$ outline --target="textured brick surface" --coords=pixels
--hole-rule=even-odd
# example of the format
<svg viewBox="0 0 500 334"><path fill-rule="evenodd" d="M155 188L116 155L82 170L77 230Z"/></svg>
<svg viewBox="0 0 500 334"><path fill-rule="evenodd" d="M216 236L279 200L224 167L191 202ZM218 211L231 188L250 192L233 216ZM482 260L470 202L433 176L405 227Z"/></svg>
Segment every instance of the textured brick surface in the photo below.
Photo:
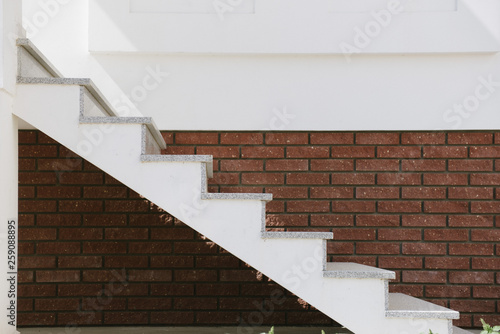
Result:
<svg viewBox="0 0 500 334"><path fill-rule="evenodd" d="M500 323L500 232L500 176L500 133L480 132L200 132L163 132L168 145L167 154L213 154L215 177L209 181L211 192L265 192L273 194L275 200L268 204L267 226L272 229L332 231L335 237L327 246L329 261L352 261L394 270L398 276L391 285L391 291L411 294L462 311L462 317L455 323L467 327L479 325L479 318ZM111 325L235 325L245 321L277 291L286 295L286 300L272 315L264 317L263 325L330 325L334 323L222 249L159 209L94 166L86 162L38 131L20 131L20 169L19 322L20 326Z"/></svg>

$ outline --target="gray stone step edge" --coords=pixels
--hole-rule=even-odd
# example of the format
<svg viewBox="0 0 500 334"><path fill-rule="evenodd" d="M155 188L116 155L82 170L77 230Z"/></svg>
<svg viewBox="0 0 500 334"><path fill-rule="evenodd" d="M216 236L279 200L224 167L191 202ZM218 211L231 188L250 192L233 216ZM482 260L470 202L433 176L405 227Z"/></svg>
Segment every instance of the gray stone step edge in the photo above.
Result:
<svg viewBox="0 0 500 334"><path fill-rule="evenodd" d="M16 46L22 47L27 51L55 78L59 78L63 77L61 73L57 70L36 46L27 38L20 38L16 40ZM18 68L18 73L21 73L19 69Z"/></svg>
<svg viewBox="0 0 500 334"><path fill-rule="evenodd" d="M213 177L213 156L209 155L149 155L143 154L141 157L141 161L146 163L148 162L152 163L157 162L198 162L203 163L202 172L202 193L207 193L207 175L209 178Z"/></svg>
<svg viewBox="0 0 500 334"><path fill-rule="evenodd" d="M368 279L381 279L388 280L397 278L395 272L375 267L373 267L356 263L346 262L328 262L325 270L323 273L323 277L330 278L341 278Z"/></svg>
<svg viewBox="0 0 500 334"><path fill-rule="evenodd" d="M445 319L450 320L459 319L459 312L407 295L400 293L389 293L388 298L388 307L386 310L386 317L391 318L416 318L439 319Z"/></svg>

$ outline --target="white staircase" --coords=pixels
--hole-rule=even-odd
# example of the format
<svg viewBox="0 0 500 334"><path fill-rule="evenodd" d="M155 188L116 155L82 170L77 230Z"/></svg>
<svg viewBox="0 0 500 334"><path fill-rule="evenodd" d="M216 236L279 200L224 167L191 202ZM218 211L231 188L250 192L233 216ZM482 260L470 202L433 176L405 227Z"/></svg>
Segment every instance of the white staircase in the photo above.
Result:
<svg viewBox="0 0 500 334"><path fill-rule="evenodd" d="M467 332L452 326L452 319L460 318L457 312L406 295L388 293L388 281L396 277L394 272L353 263L326 263L326 241L333 238L333 233L315 232L266 232L265 219L265 204L273 198L270 194L223 194L207 192L207 178L212 176L212 157L191 155L159 155L166 145L152 119L147 117L118 117L104 97L89 79L61 78L58 72L27 39L19 39L19 72L15 114L109 174L284 287L356 334L416 334L425 333L454 334Z"/></svg>

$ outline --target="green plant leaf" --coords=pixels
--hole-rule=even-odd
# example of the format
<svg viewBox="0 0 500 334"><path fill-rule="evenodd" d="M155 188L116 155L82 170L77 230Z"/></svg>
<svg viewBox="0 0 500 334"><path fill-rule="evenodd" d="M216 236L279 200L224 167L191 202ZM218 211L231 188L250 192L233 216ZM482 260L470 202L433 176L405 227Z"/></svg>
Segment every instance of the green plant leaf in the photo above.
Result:
<svg viewBox="0 0 500 334"><path fill-rule="evenodd" d="M324 330L323 331L322 329L321 334L326 334Z"/></svg>
<svg viewBox="0 0 500 334"><path fill-rule="evenodd" d="M274 325L270 330L268 334L274 334Z"/></svg>

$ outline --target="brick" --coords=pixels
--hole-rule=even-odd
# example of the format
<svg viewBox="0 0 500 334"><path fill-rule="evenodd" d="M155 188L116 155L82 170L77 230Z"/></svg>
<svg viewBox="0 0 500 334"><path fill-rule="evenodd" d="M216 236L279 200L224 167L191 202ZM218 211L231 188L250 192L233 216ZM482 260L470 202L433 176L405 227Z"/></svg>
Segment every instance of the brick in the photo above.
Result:
<svg viewBox="0 0 500 334"><path fill-rule="evenodd" d="M194 239L195 231L190 228L180 227L174 228L151 228L151 239L168 240L190 240Z"/></svg>
<svg viewBox="0 0 500 334"><path fill-rule="evenodd" d="M399 198L399 188L395 187L357 187L356 190L356 198L367 199L395 199Z"/></svg>
<svg viewBox="0 0 500 334"><path fill-rule="evenodd" d="M397 228L393 229L389 228L387 229L380 229L378 232L378 240L386 240L391 241L396 240L413 241L417 241L422 239L421 230L419 229L407 229Z"/></svg>
<svg viewBox="0 0 500 334"><path fill-rule="evenodd" d="M167 145L174 144L174 134L173 132L161 131L161 134L163 138Z"/></svg>
<svg viewBox="0 0 500 334"><path fill-rule="evenodd" d="M484 298L489 299L491 298L496 299L500 299L500 286L474 286L473 289L473 297L476 298Z"/></svg>
<svg viewBox="0 0 500 334"><path fill-rule="evenodd" d="M20 145L18 151L21 158L27 157L40 158L53 158L57 157L58 151L56 145Z"/></svg>
<svg viewBox="0 0 500 334"><path fill-rule="evenodd" d="M500 258L472 258L472 269L487 270L487 269L492 270L498 270L499 267L500 269Z"/></svg>
<svg viewBox="0 0 500 334"><path fill-rule="evenodd" d="M267 203L266 208L266 213L281 213L285 211L284 201L274 200L271 202Z"/></svg>
<svg viewBox="0 0 500 334"><path fill-rule="evenodd" d="M53 283L60 282L76 282L80 281L80 272L77 270L54 270L50 271L44 270L38 270L36 273L36 282L49 282Z"/></svg>
<svg viewBox="0 0 500 334"><path fill-rule="evenodd" d="M148 322L148 312L141 312L135 311L133 312L108 312L104 313L104 324L109 325L146 325Z"/></svg>
<svg viewBox="0 0 500 334"><path fill-rule="evenodd" d="M411 173L382 173L377 175L377 184L382 185L421 185L421 174Z"/></svg>
<svg viewBox="0 0 500 334"><path fill-rule="evenodd" d="M23 185L24 185L46 184L50 185L55 184L57 181L56 174L52 172L20 172L19 175L19 183Z"/></svg>
<svg viewBox="0 0 500 334"><path fill-rule="evenodd" d="M466 216L449 216L449 226L452 227L488 227L493 226L493 216L482 216L468 215Z"/></svg>
<svg viewBox="0 0 500 334"><path fill-rule="evenodd" d="M331 180L333 185L360 185L364 184L368 185L375 184L375 174L371 173L331 173Z"/></svg>
<svg viewBox="0 0 500 334"><path fill-rule="evenodd" d="M19 237L18 235L19 240L34 240L38 241L45 240L55 240L57 235L57 230L53 228L19 228Z"/></svg>
<svg viewBox="0 0 500 334"><path fill-rule="evenodd" d="M56 294L56 285L50 284L40 284L30 285L22 284L18 286L19 296L42 297L46 297L55 296Z"/></svg>
<svg viewBox="0 0 500 334"><path fill-rule="evenodd" d="M78 158L77 159L73 158L67 158L63 159L59 158L60 159L37 159L38 170L41 171L81 171L83 164L82 159Z"/></svg>
<svg viewBox="0 0 500 334"><path fill-rule="evenodd" d="M406 283L446 283L446 272L442 271L402 271L402 281Z"/></svg>
<svg viewBox="0 0 500 334"><path fill-rule="evenodd" d="M448 198L453 199L472 199L470 200L479 199L493 199L493 189L484 187L449 187L448 190Z"/></svg>
<svg viewBox="0 0 500 334"><path fill-rule="evenodd" d="M127 226L127 214L83 214L83 225L88 226L101 226L105 227L118 226Z"/></svg>
<svg viewBox="0 0 500 334"><path fill-rule="evenodd" d="M337 215L329 214L325 215L317 214L312 214L311 217L311 226L337 227L344 226L344 227L349 226L353 226L354 219L353 215Z"/></svg>
<svg viewBox="0 0 500 334"><path fill-rule="evenodd" d="M423 298L423 286L418 284L411 284L397 285L391 284L389 287L389 292L394 293L402 293L415 297L419 298Z"/></svg>
<svg viewBox="0 0 500 334"><path fill-rule="evenodd" d="M355 229L349 228L346 229L340 228L333 230L334 234L334 240L346 240L350 241L355 240L376 240L376 229L358 228L353 228Z"/></svg>
<svg viewBox="0 0 500 334"><path fill-rule="evenodd" d="M148 241L146 242L129 242L129 253L132 254L136 253L137 254L157 254L161 253L163 254L172 252L172 244L169 242L154 242ZM120 251L115 251L115 253L123 253ZM121 250L121 246L120 248L117 250Z"/></svg>
<svg viewBox="0 0 500 334"><path fill-rule="evenodd" d="M463 146L427 146L423 148L423 157L426 158L467 158L467 147Z"/></svg>
<svg viewBox="0 0 500 334"><path fill-rule="evenodd" d="M307 171L309 168L309 164L308 160L304 159L286 159L284 160L270 160L266 161L266 165L265 169L269 171Z"/></svg>
<svg viewBox="0 0 500 334"><path fill-rule="evenodd" d="M173 302L173 308L177 310L187 309L188 310L202 310L217 309L218 302L217 298L209 297L196 297L192 298L175 298ZM221 300L221 308L224 308L222 302Z"/></svg>
<svg viewBox="0 0 500 334"><path fill-rule="evenodd" d="M103 235L102 229L98 228L60 228L59 231L59 239L64 240L83 240L102 239Z"/></svg>
<svg viewBox="0 0 500 334"><path fill-rule="evenodd" d="M490 173L492 174L486 173L477 174L473 173L475 174L470 174L470 184L473 185L494 185L492 186L500 185L500 174L496 173Z"/></svg>
<svg viewBox="0 0 500 334"><path fill-rule="evenodd" d="M209 192L232 193L262 193L266 192L271 193L270 189L274 187L266 187L266 188L258 186L210 186L208 190L209 190ZM279 188L281 187L277 187L275 188ZM263 190L266 189L266 191Z"/></svg>
<svg viewBox="0 0 500 334"><path fill-rule="evenodd" d="M150 257L150 267L153 268L190 268L194 266L194 260L193 256L166 255L155 255Z"/></svg>
<svg viewBox="0 0 500 334"><path fill-rule="evenodd" d="M238 158L240 154L239 147L235 146L199 146L196 150L196 154L201 155L213 155L214 158ZM245 149L249 150L253 150L258 149L253 147L246 147ZM245 156L245 158L250 158L253 156ZM243 153L242 156L243 158Z"/></svg>
<svg viewBox="0 0 500 334"><path fill-rule="evenodd" d="M108 212L148 212L150 207L150 203L141 199L142 200L105 200L105 211Z"/></svg>
<svg viewBox="0 0 500 334"><path fill-rule="evenodd" d="M384 254L388 255L393 254L400 254L400 248L398 243L380 242L372 243L368 243L356 242L356 254L363 254L361 255L370 254Z"/></svg>
<svg viewBox="0 0 500 334"><path fill-rule="evenodd" d="M221 133L220 143L224 145L228 144L233 145L231 144L238 145L254 145L263 144L263 133L250 133L246 132L242 133L236 133L230 132L232 133Z"/></svg>
<svg viewBox="0 0 500 334"><path fill-rule="evenodd" d="M213 178L209 178L209 183L210 185L215 184L221 185L240 184L239 180L240 174L238 173L229 173L225 172L223 173L214 173Z"/></svg>
<svg viewBox="0 0 500 334"><path fill-rule="evenodd" d="M67 242L57 241L55 242L39 242L37 245L37 251L36 249L37 254L58 254L56 255L65 254L76 254L80 253L80 242Z"/></svg>
<svg viewBox="0 0 500 334"><path fill-rule="evenodd" d="M24 159L20 158L19 160L18 158L18 165L19 171L34 171L36 168L36 159Z"/></svg>
<svg viewBox="0 0 500 334"><path fill-rule="evenodd" d="M58 144L57 141L48 136L44 133L43 132L39 132L38 135L38 143L45 144Z"/></svg>
<svg viewBox="0 0 500 334"><path fill-rule="evenodd" d="M466 298L470 297L471 292L471 288L468 286L456 286L458 285L450 286L434 286L430 285L426 287L425 296L429 298Z"/></svg>
<svg viewBox="0 0 500 334"><path fill-rule="evenodd" d="M432 145L445 144L445 133L431 132L410 132L406 133L401 133L401 144L406 145Z"/></svg>
<svg viewBox="0 0 500 334"><path fill-rule="evenodd" d="M332 212L344 212L348 213L353 212L353 213L368 212L375 212L375 201L344 201L336 201L332 202Z"/></svg>
<svg viewBox="0 0 500 334"><path fill-rule="evenodd" d="M329 174L323 173L286 173L286 184L300 185L321 184L330 184L330 178Z"/></svg>
<svg viewBox="0 0 500 334"><path fill-rule="evenodd" d="M458 243L454 243L449 245L449 255L465 255L470 256L474 255L483 256L494 255L494 244L480 244Z"/></svg>
<svg viewBox="0 0 500 334"><path fill-rule="evenodd" d="M33 144L37 142L37 134L41 132L36 131L26 130L19 130L18 133L18 140L19 144Z"/></svg>
<svg viewBox="0 0 500 334"><path fill-rule="evenodd" d="M191 311L169 311L165 312L151 312L150 320L151 324L156 325L190 325L195 323L194 317L194 313Z"/></svg>
<svg viewBox="0 0 500 334"><path fill-rule="evenodd" d="M111 199L121 199L127 197L127 188L122 186L90 186L88 187L83 187L83 197L86 198Z"/></svg>
<svg viewBox="0 0 500 334"><path fill-rule="evenodd" d="M446 160L431 159L433 160L415 159L413 160L401 160L401 170L404 171L446 171Z"/></svg>
<svg viewBox="0 0 500 334"><path fill-rule="evenodd" d="M311 198L325 198L336 199L341 198L345 199L349 198L353 198L353 194L354 192L352 187L310 187L310 194Z"/></svg>
<svg viewBox="0 0 500 334"><path fill-rule="evenodd" d="M102 258L99 256L59 256L58 259L58 268L98 268L102 267Z"/></svg>
<svg viewBox="0 0 500 334"><path fill-rule="evenodd" d="M354 254L354 242L338 242L338 241L334 243L328 243L327 246L327 254L335 254L333 255L344 254L349 255Z"/></svg>
<svg viewBox="0 0 500 334"><path fill-rule="evenodd" d="M354 134L346 132L324 133L314 132L310 134L310 140L313 145L319 144L320 145L324 144L329 145L339 145L354 144Z"/></svg>
<svg viewBox="0 0 500 334"><path fill-rule="evenodd" d="M76 185L80 184L87 185L98 185L103 184L103 173L75 172L66 172L59 174L59 182L64 185Z"/></svg>
<svg viewBox="0 0 500 334"><path fill-rule="evenodd" d="M397 256L379 256L379 267L387 269L419 269L423 267L423 262L421 257Z"/></svg>
<svg viewBox="0 0 500 334"><path fill-rule="evenodd" d="M493 284L494 280L494 273L490 272L476 271L449 271L449 277L450 283L455 284Z"/></svg>
<svg viewBox="0 0 500 334"><path fill-rule="evenodd" d="M210 254L217 253L218 249L216 244L212 242L208 241L197 241L193 242L183 241L178 241L174 243L174 253L181 254Z"/></svg>
<svg viewBox="0 0 500 334"><path fill-rule="evenodd" d="M208 255L208 256L203 255L201 256L197 256L196 261L196 267L203 268L238 268L240 264L240 260L233 256Z"/></svg>
<svg viewBox="0 0 500 334"><path fill-rule="evenodd" d="M473 300L450 300L450 306L451 308L460 312L480 312L495 313L495 301Z"/></svg>
<svg viewBox="0 0 500 334"><path fill-rule="evenodd" d="M31 212L35 213L48 212L55 212L57 207L57 205L56 201L52 200L19 200L19 211L25 213Z"/></svg>
<svg viewBox="0 0 500 334"><path fill-rule="evenodd" d="M123 242L114 242L106 241L104 242L83 242L82 247L84 254L111 254L118 253L122 254L127 253L127 243Z"/></svg>
<svg viewBox="0 0 500 334"><path fill-rule="evenodd" d="M37 186L37 198L62 198L66 199L73 198L81 198L81 187L65 186Z"/></svg>
<svg viewBox="0 0 500 334"><path fill-rule="evenodd" d="M382 213L393 212L416 213L421 212L422 208L421 207L421 202L417 201L379 201L378 204L377 211Z"/></svg>
<svg viewBox="0 0 500 334"><path fill-rule="evenodd" d="M370 145L377 144L384 144L395 145L399 144L399 133L394 132L380 133L364 132L356 133L356 144L366 144Z"/></svg>
<svg viewBox="0 0 500 334"><path fill-rule="evenodd" d="M175 134L175 143L178 144L199 145L203 145L218 144L218 133L191 132L179 132Z"/></svg>
<svg viewBox="0 0 500 334"><path fill-rule="evenodd" d="M189 296L194 295L194 284L189 284L167 283L163 283L159 284L151 284L151 295L156 296L174 296L178 295L183 296Z"/></svg>
<svg viewBox="0 0 500 334"><path fill-rule="evenodd" d="M195 149L194 147L186 146L174 146L170 145L169 147L168 145L166 150L162 150L161 154L182 155L190 155L195 154ZM204 149L205 147L199 147L198 153L196 154L203 154L199 152L214 152L214 150L201 150L202 148ZM207 154L213 154L211 153L204 153Z"/></svg>
<svg viewBox="0 0 500 334"><path fill-rule="evenodd" d="M380 226L378 227L387 226L399 226L400 222L400 217L397 215L382 215L379 214L375 215L356 215L356 226Z"/></svg>
<svg viewBox="0 0 500 334"><path fill-rule="evenodd" d="M223 171L262 171L263 169L263 161L259 160L222 160L220 170Z"/></svg>
<svg viewBox="0 0 500 334"><path fill-rule="evenodd" d="M38 256L31 257L23 256L19 257L19 261L18 266L21 269L26 269L31 268L29 269L50 268L55 268L56 266L56 260L54 256L42 256L36 255Z"/></svg>
<svg viewBox="0 0 500 334"><path fill-rule="evenodd" d="M309 140L309 134L300 132L286 132L282 133L278 132L269 132L265 134L265 143L269 145L299 145L308 144Z"/></svg>
<svg viewBox="0 0 500 334"><path fill-rule="evenodd" d="M377 157L382 158L397 158L401 159L404 158L408 159L413 158L421 158L422 154L421 148L417 146L382 146L377 148Z"/></svg>
<svg viewBox="0 0 500 334"><path fill-rule="evenodd" d="M35 215L33 214L27 214L19 213L18 216L18 222L19 226L33 226L35 225L34 220L35 222ZM37 215L40 216L41 216L41 214Z"/></svg>
<svg viewBox="0 0 500 334"><path fill-rule="evenodd" d="M310 200L308 201L287 201L287 212L291 212L295 213L300 212L306 213L311 212L330 212L330 201Z"/></svg>
<svg viewBox="0 0 500 334"><path fill-rule="evenodd" d="M466 144L464 145L476 144L480 145L491 144L493 143L493 133L471 133L449 132L448 135L448 144Z"/></svg>
<svg viewBox="0 0 500 334"><path fill-rule="evenodd" d="M294 199L307 198L308 196L308 187L266 187L266 193L270 193L273 194L273 198L287 198Z"/></svg>
<svg viewBox="0 0 500 334"><path fill-rule="evenodd" d="M446 243L403 243L402 248L402 253L410 255L446 255Z"/></svg>
<svg viewBox="0 0 500 334"><path fill-rule="evenodd" d="M262 146L253 146L249 147L241 147L241 157L246 159L251 158L269 159L274 158L284 158L284 147Z"/></svg>
<svg viewBox="0 0 500 334"><path fill-rule="evenodd" d="M177 282L204 282L217 281L217 270L199 269L194 270L188 269L190 270L176 270L174 273L174 280Z"/></svg>
<svg viewBox="0 0 500 334"><path fill-rule="evenodd" d="M309 221L308 215L296 214L270 214L266 216L266 225L276 227L291 227L304 226L308 226L308 219Z"/></svg>
<svg viewBox="0 0 500 334"><path fill-rule="evenodd" d="M103 212L103 202L99 200L59 200L59 211L62 212Z"/></svg>
<svg viewBox="0 0 500 334"><path fill-rule="evenodd" d="M402 198L405 199L446 199L446 188L428 187L402 187Z"/></svg>
<svg viewBox="0 0 500 334"><path fill-rule="evenodd" d="M280 184L284 184L284 174L280 173L242 173L241 179L242 184L268 184L273 185Z"/></svg>
<svg viewBox="0 0 500 334"><path fill-rule="evenodd" d="M112 255L110 256L104 256L104 266L108 268L124 268L122 267L131 268L143 268L148 267L148 256L124 255Z"/></svg>
<svg viewBox="0 0 500 334"><path fill-rule="evenodd" d="M470 158L500 158L500 147L496 146L474 146L470 147L470 152L469 154Z"/></svg>
<svg viewBox="0 0 500 334"><path fill-rule="evenodd" d="M328 158L330 154L330 148L322 146L293 146L291 147L287 147L286 152L286 157L289 158Z"/></svg>
<svg viewBox="0 0 500 334"><path fill-rule="evenodd" d="M427 213L468 213L468 202L458 201L424 201L424 212Z"/></svg>
<svg viewBox="0 0 500 334"><path fill-rule="evenodd" d="M471 213L500 213L500 202L494 201L485 201L483 202L472 202L471 205Z"/></svg>
<svg viewBox="0 0 500 334"><path fill-rule="evenodd" d="M128 298L127 301L129 310L167 310L172 308L172 298L154 298L148 297L146 298Z"/></svg>
<svg viewBox="0 0 500 334"><path fill-rule="evenodd" d="M424 240L433 241L467 241L469 237L467 230L445 229L426 229L424 232Z"/></svg>
<svg viewBox="0 0 500 334"><path fill-rule="evenodd" d="M129 282L154 282L158 281L163 282L172 281L172 270L156 270L152 269L140 270L135 269L129 271Z"/></svg>
<svg viewBox="0 0 500 334"><path fill-rule="evenodd" d="M375 148L371 146L339 146L337 147L332 147L332 151L331 156L333 158L375 158Z"/></svg>
<svg viewBox="0 0 500 334"><path fill-rule="evenodd" d="M496 230L488 229L473 229L475 230L471 230L471 241L483 241L496 242L500 242L500 230L494 229Z"/></svg>
<svg viewBox="0 0 500 334"><path fill-rule="evenodd" d="M356 170L361 171L399 171L399 160L387 159L360 159L356 161Z"/></svg>
<svg viewBox="0 0 500 334"><path fill-rule="evenodd" d="M447 174L443 173L441 174L424 174L424 185L467 185L468 181L467 174Z"/></svg>
<svg viewBox="0 0 500 334"><path fill-rule="evenodd" d="M310 165L311 171L354 171L354 164L353 160L347 159L310 159Z"/></svg>
<svg viewBox="0 0 500 334"><path fill-rule="evenodd" d="M493 160L483 160L477 159L479 160L463 159L454 159L448 161L448 171L465 171L474 172L493 171Z"/></svg>
<svg viewBox="0 0 500 334"><path fill-rule="evenodd" d="M425 268L430 269L457 269L468 270L470 267L470 259L466 257L451 257L427 257L425 260Z"/></svg>
<svg viewBox="0 0 500 334"><path fill-rule="evenodd" d="M55 320L56 318L55 313L45 312L41 312L43 313L29 313L18 319L17 326L48 326L55 325Z"/></svg>

